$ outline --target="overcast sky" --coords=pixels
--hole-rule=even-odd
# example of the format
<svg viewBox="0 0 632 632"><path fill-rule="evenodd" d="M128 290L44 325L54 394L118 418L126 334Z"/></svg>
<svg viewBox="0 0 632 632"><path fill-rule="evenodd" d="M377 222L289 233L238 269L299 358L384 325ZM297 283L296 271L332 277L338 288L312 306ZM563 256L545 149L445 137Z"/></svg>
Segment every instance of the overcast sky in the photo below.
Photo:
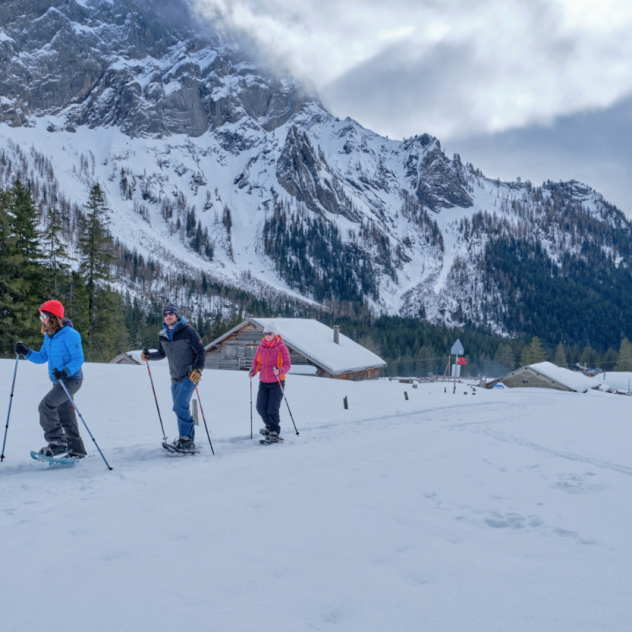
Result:
<svg viewBox="0 0 632 632"><path fill-rule="evenodd" d="M436 136L450 152L458 152L492 177L530 179L534 181L577 178L591 184L628 214L632 214L630 123L632 119L632 0L308 0L189 0L204 15L220 15L230 26L253 37L269 58L290 66L292 71L314 83L326 107L338 117L350 116L369 128L395 139L427 132Z"/></svg>

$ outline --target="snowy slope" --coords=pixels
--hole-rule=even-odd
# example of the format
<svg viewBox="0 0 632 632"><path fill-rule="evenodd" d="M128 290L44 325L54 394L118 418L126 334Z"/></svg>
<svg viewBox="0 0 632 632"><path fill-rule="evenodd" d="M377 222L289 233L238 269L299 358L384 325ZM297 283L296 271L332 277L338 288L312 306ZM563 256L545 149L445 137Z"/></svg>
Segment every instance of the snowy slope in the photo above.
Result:
<svg viewBox="0 0 632 632"><path fill-rule="evenodd" d="M205 375L200 389L216 452L214 458L207 446L199 457L172 458L159 447L161 435L145 366L85 365L86 383L77 396L78 405L114 469L108 473L98 455L68 469L32 462L27 452L42 445L36 405L48 386L44 369L21 361L5 460L0 466L0 527L2 531L2 569L0 585L4 629L18 632L35 629L66 630L70 624L93 631L254 630L443 631L627 632L632 615L629 590L632 465L630 454L629 398L594 392L583 394L524 389L445 393L440 385L422 385L403 399L404 385L386 381L349 383L298 376L288 378L288 395L301 436L294 435L285 409L281 410L286 443L266 448L249 439L248 379L244 373L215 371ZM156 363L153 373L169 435L176 430L169 403L167 368ZM0 401L7 402L13 363L4 359L0 363ZM202 445L207 441L201 428L196 440ZM349 411L341 407L344 395L349 397Z"/></svg>
<svg viewBox="0 0 632 632"><path fill-rule="evenodd" d="M38 203L61 206L71 242L76 236L71 229L93 183L101 183L112 213L112 232L127 248L161 263L166 271L211 279L259 295L278 291L309 303L365 299L374 312L427 317L432 322L484 324L507 334L502 317L507 298L485 269L484 252L491 238L511 234L530 241L557 263L570 254L582 257L583 247L594 245L612 259L612 266L627 265L632 229L625 217L588 186L573 182L535 186L528 182L502 182L490 179L458 156L446 157L439 141L426 133L400 141L385 139L352 120L333 117L305 85L250 56L244 46L194 22L182 0L55 0L45 6L33 0L8 0L0 9L0 186L8 186L18 174L34 186ZM325 244L313 248L316 234ZM607 229L621 230L612 238Z"/></svg>

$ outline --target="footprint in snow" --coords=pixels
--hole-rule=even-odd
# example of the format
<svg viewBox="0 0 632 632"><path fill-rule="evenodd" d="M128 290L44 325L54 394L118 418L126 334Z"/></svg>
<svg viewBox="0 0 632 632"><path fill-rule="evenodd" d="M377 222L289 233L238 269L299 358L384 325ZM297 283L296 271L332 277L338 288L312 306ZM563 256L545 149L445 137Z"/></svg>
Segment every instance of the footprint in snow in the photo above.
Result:
<svg viewBox="0 0 632 632"><path fill-rule="evenodd" d="M504 528L521 529L528 526L533 528L541 526L543 522L538 516L530 516L526 517L516 513L512 513L502 514L498 512L493 512L491 517L484 519L487 525L493 528Z"/></svg>

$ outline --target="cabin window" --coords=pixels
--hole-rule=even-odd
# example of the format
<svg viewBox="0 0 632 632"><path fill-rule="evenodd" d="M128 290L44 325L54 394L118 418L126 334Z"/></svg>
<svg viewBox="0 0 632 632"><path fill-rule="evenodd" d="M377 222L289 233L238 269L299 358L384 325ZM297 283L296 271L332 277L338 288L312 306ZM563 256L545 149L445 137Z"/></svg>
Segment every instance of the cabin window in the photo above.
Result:
<svg viewBox="0 0 632 632"><path fill-rule="evenodd" d="M251 361L254 360L258 346L259 345L246 345L246 359Z"/></svg>

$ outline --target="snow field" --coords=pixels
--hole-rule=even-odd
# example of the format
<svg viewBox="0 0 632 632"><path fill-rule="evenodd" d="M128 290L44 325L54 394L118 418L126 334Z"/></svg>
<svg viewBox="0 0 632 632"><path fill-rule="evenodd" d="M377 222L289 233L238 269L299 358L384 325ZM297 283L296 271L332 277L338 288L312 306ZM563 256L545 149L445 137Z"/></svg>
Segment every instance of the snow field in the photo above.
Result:
<svg viewBox="0 0 632 632"><path fill-rule="evenodd" d="M285 405L281 408L285 445L264 447L250 440L249 382L246 373L207 371L199 388L217 456L212 456L202 424L195 439L205 450L197 457L170 457L160 446L161 434L146 367L85 364L86 380L75 401L114 470L109 473L84 431L88 451L96 455L73 467L48 466L31 460L28 452L44 445L36 405L49 387L45 369L20 360L4 462L0 466L0 588L4 629L21 632L46 624L48 630L67 630L69 625L92 631L230 630L461 631L626 631L630 629L631 507L632 476L630 398L595 392L580 394L534 389L479 390L458 385L456 396L441 384L412 386L388 381L352 383L299 376L288 377L287 396L301 435L296 438ZM151 364L167 435L176 433L166 363ZM14 360L0 360L0 414L7 412ZM343 396L349 396L349 410L343 410ZM255 434L261 425L254 410Z"/></svg>

